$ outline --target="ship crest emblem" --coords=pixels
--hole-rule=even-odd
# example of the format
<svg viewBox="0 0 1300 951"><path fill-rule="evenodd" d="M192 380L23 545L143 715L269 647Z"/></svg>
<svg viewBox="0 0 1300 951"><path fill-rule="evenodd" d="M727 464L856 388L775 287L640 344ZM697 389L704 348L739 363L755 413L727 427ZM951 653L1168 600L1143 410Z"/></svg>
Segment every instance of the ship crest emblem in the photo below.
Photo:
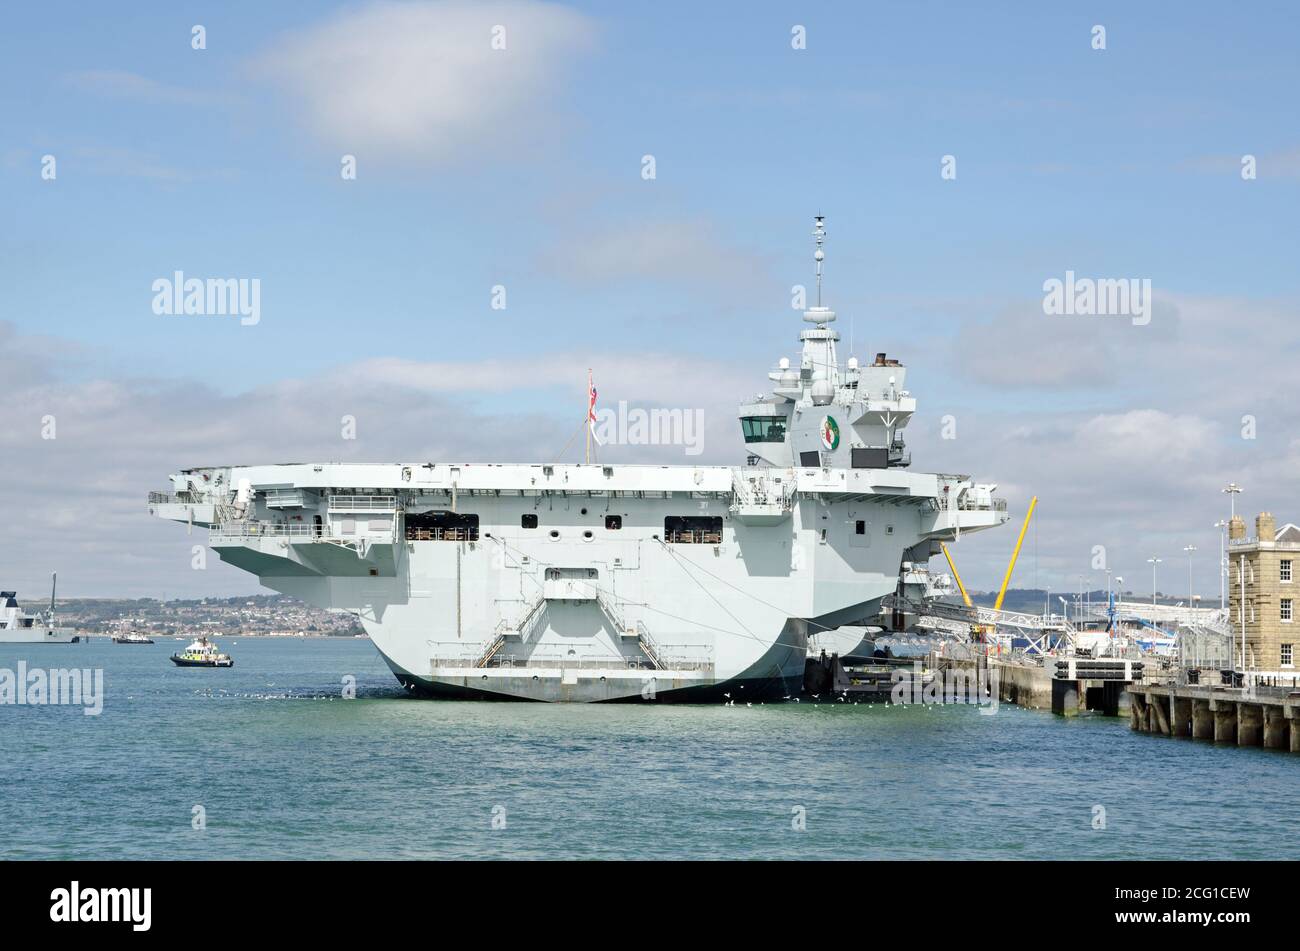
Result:
<svg viewBox="0 0 1300 951"><path fill-rule="evenodd" d="M838 425L832 416L825 416L821 425L821 438L824 448L829 451L833 451L838 448L840 441L840 431Z"/></svg>

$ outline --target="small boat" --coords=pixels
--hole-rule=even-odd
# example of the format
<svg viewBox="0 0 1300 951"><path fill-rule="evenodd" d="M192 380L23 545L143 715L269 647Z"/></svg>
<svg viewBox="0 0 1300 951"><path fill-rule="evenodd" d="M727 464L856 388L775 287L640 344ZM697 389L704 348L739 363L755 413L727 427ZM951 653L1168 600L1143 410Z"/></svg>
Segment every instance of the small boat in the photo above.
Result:
<svg viewBox="0 0 1300 951"><path fill-rule="evenodd" d="M178 666L187 667L233 667L233 660L228 654L220 653L215 646L208 641L206 637L200 636L189 644L182 652L171 655L172 662Z"/></svg>
<svg viewBox="0 0 1300 951"><path fill-rule="evenodd" d="M145 635L135 632L130 632L113 636L113 642L119 644L152 644L155 642Z"/></svg>

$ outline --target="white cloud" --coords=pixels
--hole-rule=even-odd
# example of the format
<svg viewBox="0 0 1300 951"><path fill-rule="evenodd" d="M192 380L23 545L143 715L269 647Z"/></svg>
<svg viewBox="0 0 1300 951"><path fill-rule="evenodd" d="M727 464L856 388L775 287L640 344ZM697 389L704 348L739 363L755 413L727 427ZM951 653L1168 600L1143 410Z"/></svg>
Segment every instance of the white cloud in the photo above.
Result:
<svg viewBox="0 0 1300 951"><path fill-rule="evenodd" d="M1144 458L1159 460L1161 467L1199 458L1210 449L1216 438L1215 427L1207 421L1191 415L1174 415L1155 409L1140 409L1122 413L1098 415L1086 420L1076 431L1075 442L1085 457L1098 463L1132 465L1136 460Z"/></svg>
<svg viewBox="0 0 1300 951"><path fill-rule="evenodd" d="M527 0L475 3L447 0L443 2L375 3L341 14L320 25L287 36L255 62L254 73L279 83L295 101L307 126L326 143L346 152L393 160L483 159L512 143L529 143L560 119L551 99L571 61L594 43L595 27L588 17L561 6ZM505 49L493 49L493 30L504 27Z"/></svg>

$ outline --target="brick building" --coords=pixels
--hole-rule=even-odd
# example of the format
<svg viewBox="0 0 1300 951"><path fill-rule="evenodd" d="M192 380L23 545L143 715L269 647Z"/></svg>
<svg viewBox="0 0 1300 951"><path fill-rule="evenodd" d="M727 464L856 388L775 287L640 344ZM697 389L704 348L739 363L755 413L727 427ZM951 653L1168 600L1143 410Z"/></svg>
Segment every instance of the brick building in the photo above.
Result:
<svg viewBox="0 0 1300 951"><path fill-rule="evenodd" d="M1228 586L1231 625L1238 639L1233 652L1239 663L1241 629L1244 621L1246 636L1246 667L1250 670L1295 675L1297 671L1297 654L1300 650L1300 527L1289 523L1278 529L1272 514L1264 512L1257 516L1255 537L1247 537L1243 517L1235 516L1229 525Z"/></svg>

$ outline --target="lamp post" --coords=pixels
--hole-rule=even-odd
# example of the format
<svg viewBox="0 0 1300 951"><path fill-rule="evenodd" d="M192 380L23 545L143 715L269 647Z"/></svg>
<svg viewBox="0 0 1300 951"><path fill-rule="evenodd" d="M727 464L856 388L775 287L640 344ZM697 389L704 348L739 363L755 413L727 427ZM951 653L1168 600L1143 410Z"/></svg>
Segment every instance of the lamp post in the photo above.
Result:
<svg viewBox="0 0 1300 951"><path fill-rule="evenodd" d="M1189 579L1189 594L1188 605L1189 609L1193 607L1193 589L1194 589L1192 577L1192 553L1197 550L1196 546L1190 544L1182 549L1188 553Z"/></svg>
<svg viewBox="0 0 1300 951"><path fill-rule="evenodd" d="M1230 518L1235 518L1235 495L1242 493L1242 488L1234 482L1228 484L1225 488L1221 490L1224 494L1229 494L1230 500Z"/></svg>
<svg viewBox="0 0 1300 951"><path fill-rule="evenodd" d="M1153 567L1153 580L1152 603L1153 610L1156 606L1156 593L1157 589L1156 574L1158 564L1162 562L1162 558L1154 557L1147 559L1148 563L1151 563Z"/></svg>
<svg viewBox="0 0 1300 951"><path fill-rule="evenodd" d="M1226 607L1226 581L1228 570L1226 551L1225 533L1229 523L1224 520L1220 520L1213 526L1220 529L1220 556L1219 563L1220 585L1220 608L1222 612Z"/></svg>

